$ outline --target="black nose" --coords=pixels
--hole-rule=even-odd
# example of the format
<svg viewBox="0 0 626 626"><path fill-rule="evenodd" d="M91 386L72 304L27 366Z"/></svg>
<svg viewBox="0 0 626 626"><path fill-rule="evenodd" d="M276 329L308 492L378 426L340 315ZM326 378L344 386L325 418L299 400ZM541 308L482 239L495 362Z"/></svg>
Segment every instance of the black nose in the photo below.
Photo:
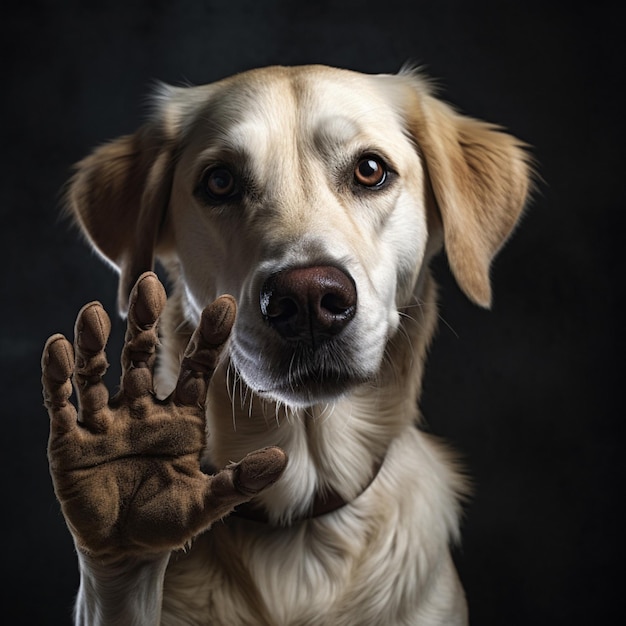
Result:
<svg viewBox="0 0 626 626"><path fill-rule="evenodd" d="M268 323L285 339L296 342L303 342L314 347L339 333L352 319L356 313L357 295L355 284L351 277L338 268L331 266L316 266L285 270L271 275L261 288L260 301L261 312Z"/></svg>

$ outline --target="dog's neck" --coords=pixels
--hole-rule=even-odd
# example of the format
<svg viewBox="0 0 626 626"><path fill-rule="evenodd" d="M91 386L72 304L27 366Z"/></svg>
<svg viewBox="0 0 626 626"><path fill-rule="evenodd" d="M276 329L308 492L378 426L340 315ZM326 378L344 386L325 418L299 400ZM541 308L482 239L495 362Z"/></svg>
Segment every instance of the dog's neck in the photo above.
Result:
<svg viewBox="0 0 626 626"><path fill-rule="evenodd" d="M269 522L280 524L308 516L315 501L327 494L348 502L358 497L371 481L393 440L419 420L418 400L421 389L422 371L428 345L436 325L436 288L428 274L423 281L420 296L414 305L402 311L400 326L388 343L384 360L376 379L360 385L333 403L295 409L264 400L252 393L235 373L227 358L219 365L210 384L207 405L207 425L209 434L205 460L215 467L222 467L252 451L268 445L278 445L289 455L289 464L281 480L256 499L256 505L266 510ZM176 290L168 304L162 325L163 356L161 360L160 375L165 387L171 387L176 377L182 354L193 329L184 314L185 304L182 290Z"/></svg>

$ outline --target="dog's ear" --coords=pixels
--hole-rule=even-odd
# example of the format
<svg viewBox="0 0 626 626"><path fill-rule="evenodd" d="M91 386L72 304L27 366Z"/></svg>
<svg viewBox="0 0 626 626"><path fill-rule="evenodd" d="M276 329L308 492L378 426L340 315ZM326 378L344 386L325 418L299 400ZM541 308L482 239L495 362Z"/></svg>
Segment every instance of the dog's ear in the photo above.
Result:
<svg viewBox="0 0 626 626"><path fill-rule="evenodd" d="M528 153L521 142L492 125L461 115L448 105L432 95L427 84L416 77L411 77L411 107L407 114L410 130L421 151L443 226L444 244L452 272L463 291L474 302L486 308L491 305L491 289L489 271L492 260L512 231L520 216L526 201L530 185L530 170Z"/></svg>
<svg viewBox="0 0 626 626"><path fill-rule="evenodd" d="M121 312L126 312L130 290L141 273L152 269L170 193L173 165L174 142L168 138L157 120L147 123L134 134L121 137L98 148L78 164L68 189L68 208L94 248L120 272L118 305Z"/></svg>

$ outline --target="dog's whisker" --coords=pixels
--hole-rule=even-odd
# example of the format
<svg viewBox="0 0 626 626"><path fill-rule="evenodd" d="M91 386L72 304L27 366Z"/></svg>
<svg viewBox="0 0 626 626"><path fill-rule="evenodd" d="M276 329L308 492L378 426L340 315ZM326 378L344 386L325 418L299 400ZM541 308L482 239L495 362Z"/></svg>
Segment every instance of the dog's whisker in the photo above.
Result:
<svg viewBox="0 0 626 626"><path fill-rule="evenodd" d="M247 386L245 384L240 374L238 382L239 390L238 396L239 394L239 399L240 409L243 411L245 407L246 397L248 390Z"/></svg>
<svg viewBox="0 0 626 626"><path fill-rule="evenodd" d="M246 393L245 406L243 407L247 406L247 413L249 420L252 416L253 410L253 404L254 394L248 389L247 388Z"/></svg>
<svg viewBox="0 0 626 626"><path fill-rule="evenodd" d="M268 403L264 400L260 398L259 399L259 405L261 409L261 415L263 419L265 424L269 427L269 420L267 411L267 407Z"/></svg>
<svg viewBox="0 0 626 626"><path fill-rule="evenodd" d="M436 302L429 302L417 300L415 303L402 306L400 312L402 316L402 309L413 308L418 308L424 310L427 306L435 309L437 317L453 334L457 340L460 336L459 335L450 323L443 317L438 309L438 306ZM412 318L417 322L419 323L418 319Z"/></svg>
<svg viewBox="0 0 626 626"><path fill-rule="evenodd" d="M242 383L240 375L234 364L230 363L227 372L228 378L232 375L232 381L227 386L227 392L230 399L231 411L233 430L236 431L237 427L236 421L237 417L236 401L237 391L236 391L238 384L240 388Z"/></svg>
<svg viewBox="0 0 626 626"><path fill-rule="evenodd" d="M413 340L409 331L404 324L400 324L400 334L405 343L405 345L408 349L411 355L412 361L415 357ZM415 323L418 327L418 328L422 329L422 325L416 319L406 315L405 319L410 321L407 323ZM388 356L391 358L391 355Z"/></svg>
<svg viewBox="0 0 626 626"><path fill-rule="evenodd" d="M175 327L174 332L175 334L179 334L181 335L185 334L189 334L189 324L187 320L183 320L182 322Z"/></svg>
<svg viewBox="0 0 626 626"><path fill-rule="evenodd" d="M331 419L335 412L336 407L336 403L332 402L333 403L326 403L326 404L322 412L321 416L324 422L330 419Z"/></svg>
<svg viewBox="0 0 626 626"><path fill-rule="evenodd" d="M460 336L455 330L450 323L446 322L448 321L439 313L437 313L437 318L452 332L456 339L460 339Z"/></svg>
<svg viewBox="0 0 626 626"><path fill-rule="evenodd" d="M232 382L231 377L235 377L234 367L231 361L226 369L226 388L229 400L232 405L234 395L234 391L232 388Z"/></svg>
<svg viewBox="0 0 626 626"><path fill-rule="evenodd" d="M277 428L281 427L280 426L280 411L281 413L282 404L280 401L276 401L275 406L275 420Z"/></svg>

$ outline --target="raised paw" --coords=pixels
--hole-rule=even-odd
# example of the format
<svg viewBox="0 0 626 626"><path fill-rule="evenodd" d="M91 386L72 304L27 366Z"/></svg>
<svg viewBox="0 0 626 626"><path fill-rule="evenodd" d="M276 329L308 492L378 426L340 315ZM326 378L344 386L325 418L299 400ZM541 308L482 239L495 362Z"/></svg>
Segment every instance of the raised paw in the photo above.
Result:
<svg viewBox="0 0 626 626"><path fill-rule="evenodd" d="M258 451L211 477L200 471L199 459L205 444L204 406L209 382L234 322L237 307L232 296L222 296L206 309L183 357L179 379L173 394L164 400L157 399L153 390L153 372L158 343L158 320L166 301L165 290L152 272L142 275L131 292L126 336L122 354L122 376L120 392L111 399L102 379L108 365L105 350L111 323L101 304L93 302L82 308L76 321L74 345L61 335L53 335L46 343L42 359L44 399L51 421L48 455L55 490L70 529L79 548L94 555L114 557L163 552L183 545L214 522L279 478L288 460L278 447ZM73 381L78 409L70 402Z"/></svg>

